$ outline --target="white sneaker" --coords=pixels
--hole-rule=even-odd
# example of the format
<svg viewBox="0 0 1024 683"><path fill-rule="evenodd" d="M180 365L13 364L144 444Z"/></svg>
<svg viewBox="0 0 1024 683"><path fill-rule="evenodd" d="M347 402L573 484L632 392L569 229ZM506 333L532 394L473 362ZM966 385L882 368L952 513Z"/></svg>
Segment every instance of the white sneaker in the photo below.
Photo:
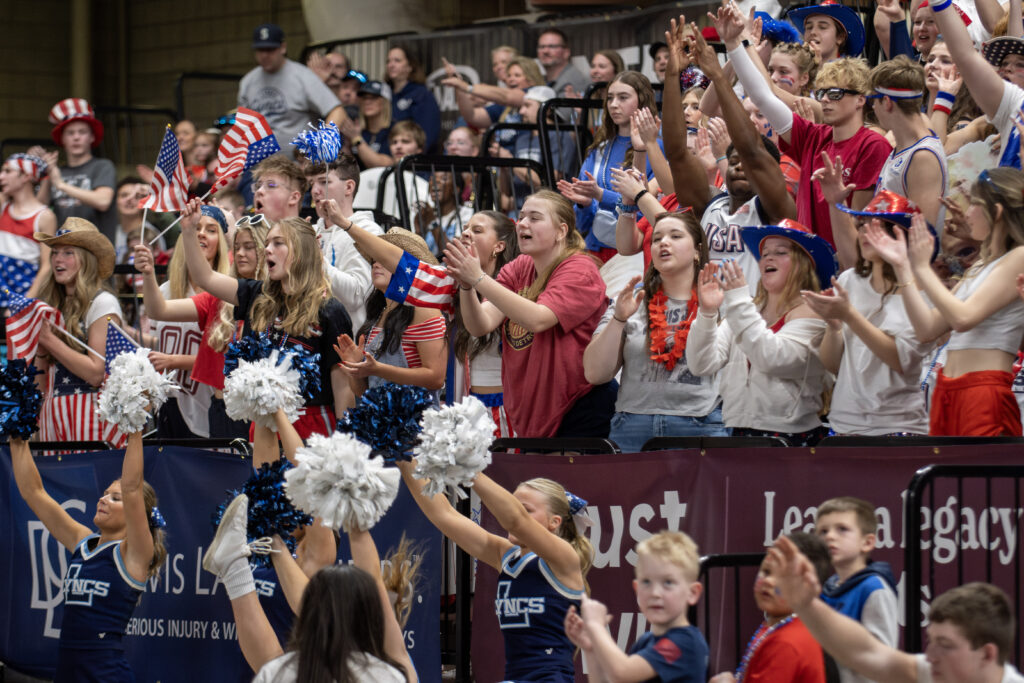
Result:
<svg viewBox="0 0 1024 683"><path fill-rule="evenodd" d="M202 565L207 571L222 577L234 561L251 556L252 551L247 543L247 526L248 498L244 493L234 498L225 510L215 535L203 558Z"/></svg>

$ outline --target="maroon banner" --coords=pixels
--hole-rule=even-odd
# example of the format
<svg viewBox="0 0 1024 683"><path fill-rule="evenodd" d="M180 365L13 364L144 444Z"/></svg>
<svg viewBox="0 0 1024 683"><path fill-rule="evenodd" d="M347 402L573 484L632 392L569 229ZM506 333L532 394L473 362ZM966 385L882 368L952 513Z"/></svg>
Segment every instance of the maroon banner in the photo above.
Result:
<svg viewBox="0 0 1024 683"><path fill-rule="evenodd" d="M889 562L899 583L901 626L903 619L903 549L905 533L903 506L906 488L916 470L930 464L1019 464L1024 450L1021 446L978 447L846 448L791 449L785 448L666 451L637 454L575 456L496 454L487 474L511 490L520 482L539 476L554 479L590 503L588 510L594 524L588 535L595 548L594 567L588 576L592 596L606 604L613 618L609 628L621 647L628 648L648 627L637 607L632 585L636 543L661 529L682 530L694 537L702 554L761 552L780 534L813 530L817 505L830 498L849 494L873 502L879 522L875 559ZM940 591L966 580L982 580L989 569L995 583L1012 586L1021 495L1008 486L994 486L988 502L980 485L953 486L940 484L922 512L921 528L927 531L921 551L945 578ZM473 668L477 682L503 679L503 647L494 608L497 573L482 565L476 580L472 642ZM733 582L716 581L711 594L711 672L731 670L736 666ZM753 568L742 572L738 591L742 633L749 637L759 622L752 596ZM483 525L494 533L505 534L485 511ZM583 667L577 659L577 679L582 681ZM925 586L925 600L933 595Z"/></svg>

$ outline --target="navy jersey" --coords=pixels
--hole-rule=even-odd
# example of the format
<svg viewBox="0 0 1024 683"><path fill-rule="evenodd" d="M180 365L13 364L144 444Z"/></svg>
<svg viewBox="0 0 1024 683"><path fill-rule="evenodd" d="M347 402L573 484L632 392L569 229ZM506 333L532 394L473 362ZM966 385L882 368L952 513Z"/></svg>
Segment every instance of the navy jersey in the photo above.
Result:
<svg viewBox="0 0 1024 683"><path fill-rule="evenodd" d="M505 646L505 679L515 681L572 683L574 679L574 648L564 632L564 619L570 606L579 606L583 591L570 589L561 584L546 563L533 552L523 553L518 546L509 550L502 558L502 572L497 585L495 607Z"/></svg>
<svg viewBox="0 0 1024 683"><path fill-rule="evenodd" d="M271 567L261 567L252 569L257 595L261 606L282 647L286 646L288 641L295 616L288 603L275 570ZM242 656L240 683L248 683L256 676Z"/></svg>
<svg viewBox="0 0 1024 683"><path fill-rule="evenodd" d="M638 655L648 662L656 672L656 676L648 681L655 683L703 683L706 679L708 660L708 647L701 633L695 626L673 627L658 637L649 631L639 638L630 650L630 654Z"/></svg>

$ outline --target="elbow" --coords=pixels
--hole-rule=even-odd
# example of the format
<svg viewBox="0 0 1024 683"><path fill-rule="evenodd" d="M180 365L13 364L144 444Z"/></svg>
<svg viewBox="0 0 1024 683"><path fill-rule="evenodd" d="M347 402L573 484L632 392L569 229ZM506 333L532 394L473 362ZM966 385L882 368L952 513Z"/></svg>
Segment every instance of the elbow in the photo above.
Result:
<svg viewBox="0 0 1024 683"><path fill-rule="evenodd" d="M960 318L956 318L950 321L950 326L952 330L958 333L964 333L968 332L974 328L976 324L975 321Z"/></svg>
<svg viewBox="0 0 1024 683"><path fill-rule="evenodd" d="M439 372L434 372L434 374L426 379L422 386L429 390L436 391L442 389L445 383L444 368L442 367Z"/></svg>

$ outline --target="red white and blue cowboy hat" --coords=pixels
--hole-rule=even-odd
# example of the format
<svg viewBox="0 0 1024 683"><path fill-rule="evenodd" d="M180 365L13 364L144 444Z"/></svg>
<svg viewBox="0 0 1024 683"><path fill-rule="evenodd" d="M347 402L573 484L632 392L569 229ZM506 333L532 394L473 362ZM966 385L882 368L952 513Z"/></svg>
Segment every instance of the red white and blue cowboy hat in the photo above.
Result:
<svg viewBox="0 0 1024 683"><path fill-rule="evenodd" d="M982 55L986 61L998 69L1001 65L1004 58L1009 54L1017 54L1024 55L1024 39L1010 36L1000 36L983 43L981 50Z"/></svg>
<svg viewBox="0 0 1024 683"><path fill-rule="evenodd" d="M862 210L855 210L841 203L836 205L837 208L846 213L854 216L875 218L901 226L905 229L909 229L913 217L921 213L919 207L912 201L907 198L888 190L880 190ZM928 223L928 228L935 239L932 259L936 257L939 247L939 242L934 228Z"/></svg>
<svg viewBox="0 0 1024 683"><path fill-rule="evenodd" d="M94 136L93 148L97 147L101 144L104 133L104 126L95 116L93 108L84 98L67 98L54 105L49 114L49 122L55 126L51 132L51 137L57 145L62 145L61 135L63 130L68 124L78 121L89 124Z"/></svg>
<svg viewBox="0 0 1024 683"><path fill-rule="evenodd" d="M833 0L824 0L819 4L791 9L787 16L801 34L804 34L804 24L807 17L817 15L825 15L831 18L845 30L846 36L846 41L843 47L844 54L848 56L859 56L863 50L866 43L866 36L864 26L858 14L853 10Z"/></svg>
<svg viewBox="0 0 1024 683"><path fill-rule="evenodd" d="M814 265L820 287L824 289L830 286L831 278L838 273L838 264L833 246L824 239L814 234L810 229L792 219L784 219L777 225L757 226L745 227L740 233L747 248L760 260L762 245L765 239L772 237L786 238L797 244L808 256Z"/></svg>

